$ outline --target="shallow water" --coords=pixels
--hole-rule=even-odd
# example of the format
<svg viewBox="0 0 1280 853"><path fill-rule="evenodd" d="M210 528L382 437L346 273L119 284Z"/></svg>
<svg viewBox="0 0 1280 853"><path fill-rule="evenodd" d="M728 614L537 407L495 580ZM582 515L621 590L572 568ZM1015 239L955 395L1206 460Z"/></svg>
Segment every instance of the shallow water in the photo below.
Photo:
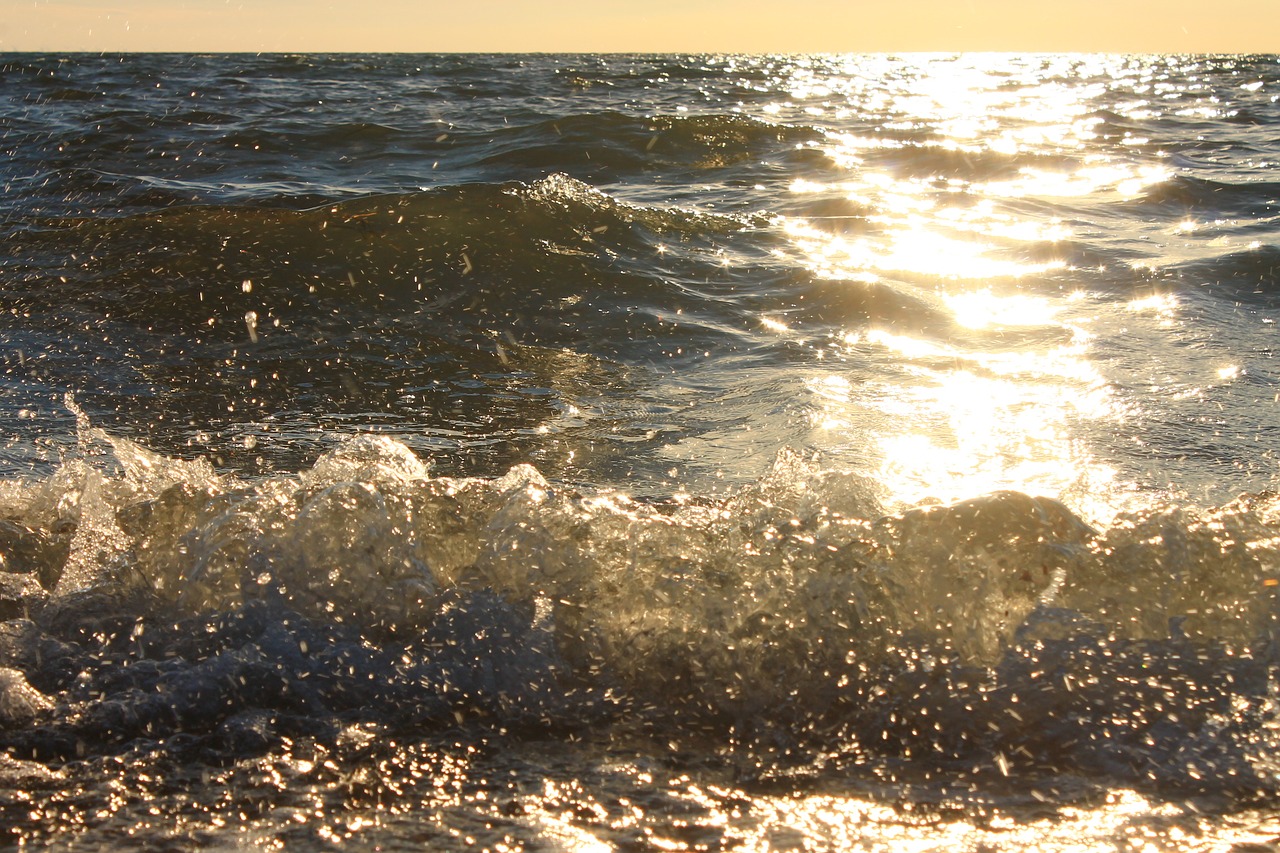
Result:
<svg viewBox="0 0 1280 853"><path fill-rule="evenodd" d="M576 849L1173 849L1274 844L1278 776L1275 636L1280 576L1280 499L1273 492L1279 390L1271 363L1276 316L1278 67L1273 57L970 57L241 56L5 57L0 69L2 175L0 546L1 819L10 841L63 846Z"/></svg>

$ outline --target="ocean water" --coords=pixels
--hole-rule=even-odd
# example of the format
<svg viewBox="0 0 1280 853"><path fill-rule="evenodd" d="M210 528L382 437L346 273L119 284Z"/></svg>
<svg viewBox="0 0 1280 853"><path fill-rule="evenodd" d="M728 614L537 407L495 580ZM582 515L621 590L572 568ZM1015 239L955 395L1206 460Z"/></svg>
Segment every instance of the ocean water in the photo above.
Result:
<svg viewBox="0 0 1280 853"><path fill-rule="evenodd" d="M10 55L0 58L0 829L5 844L81 849L911 850L1273 849L1280 840L1280 493L1276 492L1280 426L1280 60L1273 56L864 56Z"/></svg>

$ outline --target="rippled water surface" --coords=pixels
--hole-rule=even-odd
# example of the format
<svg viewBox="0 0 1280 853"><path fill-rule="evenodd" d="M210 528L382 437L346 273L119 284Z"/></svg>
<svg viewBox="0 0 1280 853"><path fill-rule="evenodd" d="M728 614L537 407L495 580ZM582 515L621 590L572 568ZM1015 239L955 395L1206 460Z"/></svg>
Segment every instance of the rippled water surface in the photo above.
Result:
<svg viewBox="0 0 1280 853"><path fill-rule="evenodd" d="M102 848L493 849L1268 849L1280 839L1276 625L1280 612L1280 377L1273 359L1280 294L1280 68L1274 56L11 56L0 63L0 777L0 828L8 842Z"/></svg>

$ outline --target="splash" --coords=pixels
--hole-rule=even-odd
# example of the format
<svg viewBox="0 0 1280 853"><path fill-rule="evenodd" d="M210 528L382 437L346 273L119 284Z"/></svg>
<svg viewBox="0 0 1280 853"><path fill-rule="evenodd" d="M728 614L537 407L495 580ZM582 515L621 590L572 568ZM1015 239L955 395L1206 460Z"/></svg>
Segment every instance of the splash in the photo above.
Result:
<svg viewBox="0 0 1280 853"><path fill-rule="evenodd" d="M1257 495L1206 512L1164 507L1118 517L1099 531L1054 500L1007 491L885 515L868 480L797 451L784 450L767 476L727 497L636 500L617 490L585 491L549 482L529 465L492 479L437 476L407 446L383 435L348 438L298 474L244 481L196 462L169 459L90 426L82 412L79 454L46 480L6 485L4 558L10 576L37 580L8 594L24 617L4 624L5 712L16 722L5 743L28 759L61 755L66 738L96 751L133 738L187 732L224 741L261 708L303 715L318 727L334 713L436 725L480 711L510 726L529 719L575 726L669 718L752 748L781 736L800 749L885 757L926 753L996 768L1052 766L1165 786L1198 786L1207 772L1230 773L1241 791L1269 790L1274 780L1269 758L1280 512L1275 495ZM89 683L69 677L96 659ZM1183 756L1166 767L1158 762L1168 748Z"/></svg>

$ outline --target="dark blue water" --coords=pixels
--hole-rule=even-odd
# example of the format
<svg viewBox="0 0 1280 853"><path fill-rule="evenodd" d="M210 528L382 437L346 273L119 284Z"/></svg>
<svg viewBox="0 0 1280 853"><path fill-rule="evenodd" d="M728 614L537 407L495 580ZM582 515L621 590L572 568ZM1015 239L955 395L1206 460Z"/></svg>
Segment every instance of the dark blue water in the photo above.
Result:
<svg viewBox="0 0 1280 853"><path fill-rule="evenodd" d="M1055 848L1261 844L1278 837L1274 636L1280 575L1280 504L1275 494L1280 380L1273 359L1280 302L1280 66L1274 57L952 56L12 56L0 59L0 618L0 823L9 841L87 848L272 845L408 849Z"/></svg>

